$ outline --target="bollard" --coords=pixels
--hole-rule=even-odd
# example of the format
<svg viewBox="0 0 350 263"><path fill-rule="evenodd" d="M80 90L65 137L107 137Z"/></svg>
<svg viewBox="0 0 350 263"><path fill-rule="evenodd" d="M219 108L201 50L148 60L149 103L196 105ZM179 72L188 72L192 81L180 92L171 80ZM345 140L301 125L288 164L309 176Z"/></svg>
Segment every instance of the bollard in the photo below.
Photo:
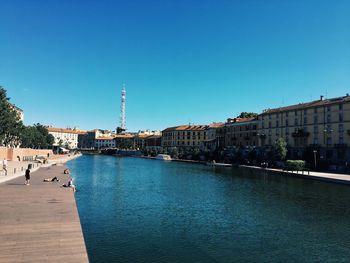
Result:
<svg viewBox="0 0 350 263"><path fill-rule="evenodd" d="M16 168L14 168L14 174L16 174Z"/></svg>

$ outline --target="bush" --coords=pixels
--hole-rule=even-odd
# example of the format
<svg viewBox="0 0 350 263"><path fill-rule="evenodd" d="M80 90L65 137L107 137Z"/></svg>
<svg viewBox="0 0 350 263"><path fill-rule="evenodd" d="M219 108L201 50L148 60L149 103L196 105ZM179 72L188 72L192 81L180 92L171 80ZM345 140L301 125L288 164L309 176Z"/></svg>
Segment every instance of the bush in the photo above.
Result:
<svg viewBox="0 0 350 263"><path fill-rule="evenodd" d="M286 170L295 171L300 171L304 169L305 167L305 161L301 160L287 160L286 163Z"/></svg>

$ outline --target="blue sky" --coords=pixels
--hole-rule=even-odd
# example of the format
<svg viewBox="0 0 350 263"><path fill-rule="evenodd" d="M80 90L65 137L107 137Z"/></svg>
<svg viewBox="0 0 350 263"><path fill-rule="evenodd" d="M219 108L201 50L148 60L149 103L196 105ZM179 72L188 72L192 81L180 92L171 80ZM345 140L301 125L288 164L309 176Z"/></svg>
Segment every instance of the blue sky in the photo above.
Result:
<svg viewBox="0 0 350 263"><path fill-rule="evenodd" d="M141 129L163 129L169 126L191 123L198 124L223 121L244 111L260 112L264 109L318 99L320 94L332 97L345 95L350 89L350 1L296 0L287 1L271 0L214 1L210 0L163 0L131 1L101 0L97 1L59 0L0 0L0 85L6 88L12 102L25 110L25 124L42 123L60 127L75 126L84 129L102 128L113 129L119 124L120 94L122 83L125 82L127 91L127 128L134 131Z"/></svg>

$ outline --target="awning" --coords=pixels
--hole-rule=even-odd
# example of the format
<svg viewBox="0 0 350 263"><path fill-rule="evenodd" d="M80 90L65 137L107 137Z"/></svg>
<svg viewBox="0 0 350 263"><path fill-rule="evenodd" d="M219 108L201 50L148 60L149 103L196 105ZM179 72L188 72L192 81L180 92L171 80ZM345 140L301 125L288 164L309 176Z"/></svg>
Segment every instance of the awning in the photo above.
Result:
<svg viewBox="0 0 350 263"><path fill-rule="evenodd" d="M70 151L62 147L60 147L60 150L63 152L68 152Z"/></svg>

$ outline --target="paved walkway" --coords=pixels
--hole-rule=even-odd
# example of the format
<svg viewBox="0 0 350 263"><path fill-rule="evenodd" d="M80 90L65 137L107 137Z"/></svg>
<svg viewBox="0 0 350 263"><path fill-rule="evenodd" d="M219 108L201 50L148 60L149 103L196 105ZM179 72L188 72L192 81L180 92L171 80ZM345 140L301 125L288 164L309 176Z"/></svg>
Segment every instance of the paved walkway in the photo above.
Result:
<svg viewBox="0 0 350 263"><path fill-rule="evenodd" d="M54 164L58 164L63 163L81 156L81 154L76 154L78 155L53 155L49 160L48 164L42 164L38 162L30 161L8 161L7 175L5 175L5 171L0 166L0 183L2 183L13 179L24 175L25 171L30 163L33 167L31 171L34 172L40 168L41 167L48 167Z"/></svg>
<svg viewBox="0 0 350 263"><path fill-rule="evenodd" d="M24 185L24 176L19 177L10 181L0 184L0 262L88 262L88 258L73 191L68 188L62 188L60 184L68 182L68 175L63 175L64 166L60 164L54 166L43 168L32 174L31 179L31 185L28 186ZM53 177L56 176L62 181L58 182L43 183L43 179Z"/></svg>
<svg viewBox="0 0 350 263"><path fill-rule="evenodd" d="M298 173L294 171L295 172L281 170L281 169L268 168L264 168L256 166L251 166L241 165L238 167L243 167L253 169L269 171L278 173L282 173L294 176L298 176L310 179L325 181L330 182L346 184L350 184L350 175L346 174L342 174L328 173L309 171L311 172L305 171L303 173L299 171Z"/></svg>

